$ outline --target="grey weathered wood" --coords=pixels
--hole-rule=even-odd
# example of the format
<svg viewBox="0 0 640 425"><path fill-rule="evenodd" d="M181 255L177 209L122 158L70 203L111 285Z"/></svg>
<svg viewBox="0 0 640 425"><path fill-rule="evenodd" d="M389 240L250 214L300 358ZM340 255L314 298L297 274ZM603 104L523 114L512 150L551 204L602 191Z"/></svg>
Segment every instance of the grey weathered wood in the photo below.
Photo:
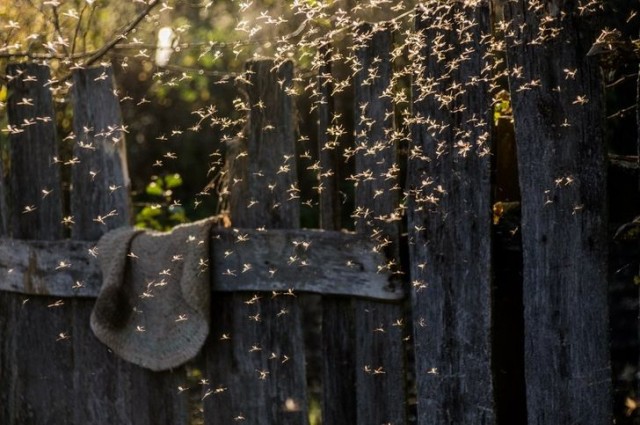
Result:
<svg viewBox="0 0 640 425"><path fill-rule="evenodd" d="M322 359L323 363L322 384L323 393L322 408L323 423L340 425L356 424L356 404L355 351L354 312L352 300L345 297L338 297L324 296L322 302Z"/></svg>
<svg viewBox="0 0 640 425"><path fill-rule="evenodd" d="M129 183L119 102L114 90L113 72L109 66L74 71L73 104L75 141L73 155L80 161L72 167L70 203L74 223L71 230L72 237L77 240L96 241L108 230L129 224L131 220ZM178 368L172 372L152 372L124 361L111 353L92 333L89 326L89 317L94 304L93 300L74 299L69 301L73 308L73 333L71 341L74 348L74 404L73 423L109 423L142 424L167 423L186 424L189 416L186 395L178 394L177 387L186 383L185 368ZM100 224L98 216L106 217L112 211L116 212Z"/></svg>
<svg viewBox="0 0 640 425"><path fill-rule="evenodd" d="M295 296L262 294L255 298L242 294L215 297L214 308L225 307L222 315L213 317L212 334L207 347L207 364L206 375L212 385L222 385L227 390L206 398L204 402L206 424L232 423L239 415L254 424L304 424L308 423L304 350L298 301ZM286 92L292 85L293 63L287 62L277 65L271 60L257 60L247 63L246 70L249 84L245 85L249 110L247 126L244 136L228 155L228 160L232 161L230 178L242 180L231 181L231 220L235 227L295 228L299 226L299 201L289 189L297 184L296 169L293 99ZM222 334L230 334L231 341L218 341Z"/></svg>
<svg viewBox="0 0 640 425"><path fill-rule="evenodd" d="M93 248L96 243L66 240L56 242L42 241L33 241L14 239L0 239L0 290L21 293L27 295L45 295L55 297L97 297L101 284L102 276L96 260L89 254L88 250Z"/></svg>
<svg viewBox="0 0 640 425"><path fill-rule="evenodd" d="M350 298L325 295L322 299L322 417L324 423L351 425L356 423L356 400L354 347L355 341L353 306ZM334 107L330 59L331 47L328 43L319 48L317 59L320 63L317 81L318 151L321 173L319 181L323 188L319 193L320 227L327 230L338 230L341 226L341 209L339 188L340 164L340 149L338 137L329 135L329 128L332 123ZM350 279L337 278L341 285L346 284Z"/></svg>
<svg viewBox="0 0 640 425"><path fill-rule="evenodd" d="M360 236L342 232L327 232L308 230L275 230L262 231L237 229L237 231L213 231L211 259L213 265L212 272L212 283L215 291L285 291L289 289L296 291L324 294L361 296L379 299L399 299L404 295L400 289L393 290L388 286L389 274L383 271L385 261L383 256L372 251L373 244ZM239 237L247 241L238 242Z"/></svg>
<svg viewBox="0 0 640 425"><path fill-rule="evenodd" d="M234 180L230 182L230 192L229 201L233 227L245 227L294 228L299 227L300 206L296 191L291 189L298 186L295 151L295 129L293 103L291 95L286 93L286 89L291 89L293 65L290 61L285 62L272 71L274 63L267 60L258 60L247 63L246 70L248 82L242 87L247 95L246 102L249 109L245 132L229 148L227 156L231 161L230 174Z"/></svg>
<svg viewBox="0 0 640 425"><path fill-rule="evenodd" d="M410 254L414 334L419 424L459 423L470 424L495 424L491 358L491 236L490 127L492 117L486 75L482 73L487 46L480 41L490 30L488 1L470 5L457 2L433 8L418 7L416 25L424 44L416 60L422 66L413 77L413 151L408 168Z"/></svg>
<svg viewBox="0 0 640 425"><path fill-rule="evenodd" d="M220 229L212 232L211 249L212 290L218 292L251 291L283 291L308 292L331 295L341 295L391 300L403 298L403 292L398 288L391 289L388 284L390 273L379 270L386 263L383 256L373 251L373 242L361 236L343 232L327 232L295 229L260 231L253 229ZM97 297L102 278L97 259L93 255L95 242L67 240L52 242L0 238L0 290L33 295L46 295L58 297ZM292 256L299 257L295 263L289 264ZM302 243L308 244L308 248L303 248ZM243 271L250 264L250 269Z"/></svg>
<svg viewBox="0 0 640 425"><path fill-rule="evenodd" d="M0 294L0 402L0 423L9 425L18 424L67 423L74 405L70 402L73 350L67 340L58 340L59 334L71 331L70 306L50 307L56 300L51 298L32 298L4 292ZM10 136L7 204L0 214L8 218L10 236L18 238L35 238L54 241L62 236L62 207L58 166L53 162L57 152L56 130L53 121L53 102L50 90L44 86L49 78L49 68L30 64L8 66L7 74L11 80L8 106L9 123L12 127L23 131L15 132ZM42 190L52 191L44 198ZM33 206L30 212L25 211L26 206Z"/></svg>
<svg viewBox="0 0 640 425"><path fill-rule="evenodd" d="M72 188L70 198L71 214L75 223L72 228L72 237L76 239L96 240L104 233L109 230L131 222L130 182L127 168L123 129L118 97L115 93L112 67L98 67L73 71L73 125L75 137L73 155L79 162L72 167Z"/></svg>
<svg viewBox="0 0 640 425"><path fill-rule="evenodd" d="M62 237L62 197L59 165L55 159L59 157L52 93L46 84L50 77L49 67L32 64L12 64L7 67L7 75L11 78L9 86L8 113L10 125L16 130L10 133L10 166L6 196L9 237L36 238L54 240Z"/></svg>
<svg viewBox="0 0 640 425"><path fill-rule="evenodd" d="M398 176L394 170L397 166L397 156L396 147L390 133L394 128L392 103L389 97L382 97L384 90L390 86L392 72L390 56L392 37L390 29L364 24L358 28L358 45L355 51L359 69L354 78L355 136L356 149L355 164L356 178L355 201L356 231L370 236L377 245L376 249L386 254L388 261L399 262L399 222L396 218L399 197ZM402 329L403 313L401 304L388 304L365 301L355 301L357 423L364 424L390 423L401 424L406 422L405 367Z"/></svg>
<svg viewBox="0 0 640 425"><path fill-rule="evenodd" d="M161 372L152 372L124 361L96 339L88 325L93 302L89 300L73 300L73 313L74 321L71 333L74 350L75 369L73 379L74 391L73 414L69 420L69 424L105 423L135 425L151 425L165 423L189 425L189 396L186 392L181 394L178 387L188 388L185 370L181 367L171 371Z"/></svg>
<svg viewBox="0 0 640 425"><path fill-rule="evenodd" d="M520 184L522 195L523 293L525 321L525 370L528 419L530 424L610 424L612 419L611 386L608 334L606 176L605 144L603 134L603 100L597 59L586 55L597 34L600 22L599 12L593 13L578 10L578 5L571 2L555 2L552 9L531 10L529 1L507 2L504 15L511 21L512 36L507 38L507 56L511 70L518 68L522 75L510 79L516 134ZM534 44L542 21L552 17L559 25L558 37ZM575 70L575 77L569 76L565 70Z"/></svg>

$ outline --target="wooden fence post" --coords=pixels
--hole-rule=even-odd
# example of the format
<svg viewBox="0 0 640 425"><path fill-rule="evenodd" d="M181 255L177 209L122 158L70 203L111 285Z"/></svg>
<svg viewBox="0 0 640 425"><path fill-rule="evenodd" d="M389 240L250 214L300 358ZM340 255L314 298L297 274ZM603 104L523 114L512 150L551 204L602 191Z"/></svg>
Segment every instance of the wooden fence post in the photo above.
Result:
<svg viewBox="0 0 640 425"><path fill-rule="evenodd" d="M0 406L0 423L9 424L71 423L73 405L67 395L72 394L73 346L69 339L71 328L70 305L48 297L18 296L14 293L0 292ZM62 238L62 199L59 166L55 159L58 155L58 151L52 94L46 84L50 77L49 67L33 64L13 64L8 66L7 75L10 79L8 109L11 132L8 176L4 184L8 198L5 203L0 202L0 215L7 218L9 234L4 236L25 239L56 240ZM54 362L59 367L51 367Z"/></svg>
<svg viewBox="0 0 640 425"><path fill-rule="evenodd" d="M523 296L525 323L525 368L528 424L610 424L612 419L608 323L606 176L606 160L603 133L603 100L597 59L586 55L597 35L601 11L580 10L573 2L555 2L553 8L533 9L533 3L520 0L506 3L505 16L510 25L507 40L507 56L509 64L511 100L514 113L522 204Z"/></svg>
<svg viewBox="0 0 640 425"><path fill-rule="evenodd" d="M323 362L322 385L323 394L322 405L322 419L325 424L348 425L356 424L356 396L354 350L355 341L353 307L352 300L347 297L322 296L322 356ZM327 230L341 230L341 210L339 192L340 164L340 149L336 135L331 137L329 129L332 124L334 108L331 79L330 46L326 44L319 49L318 56L319 66L317 83L318 143L318 156L320 164L319 184L323 187L319 192L320 222L321 228Z"/></svg>
<svg viewBox="0 0 640 425"><path fill-rule="evenodd" d="M204 400L205 420L207 424L215 425L245 418L249 423L263 425L290 424L304 424L308 423L304 351L299 305L295 295L265 293L257 295L237 293L231 295L215 294L213 298L212 336L207 344L207 376L211 393ZM289 61L277 65L271 60L254 60L246 64L246 90L249 112L246 130L227 155L230 166L230 200L232 225L237 228L299 228L299 201L296 190L297 182L293 101L288 91L292 86L293 64ZM213 278L224 273L237 273L238 279L242 279L242 270L229 271L213 269Z"/></svg>
<svg viewBox="0 0 640 425"><path fill-rule="evenodd" d="M73 239L97 241L108 230L132 224L124 135L118 99L115 93L113 71L109 66L74 71L73 77L73 106L75 142L73 152L74 157L79 163L73 165L70 201L74 224L71 231ZM75 299L69 302L74 306L73 338L75 370L74 423L168 424L187 424L189 416L187 394L179 395L178 386L186 386L185 370L181 367L171 372L152 372L124 361L116 356L94 336L89 326L94 300Z"/></svg>
<svg viewBox="0 0 640 425"><path fill-rule="evenodd" d="M356 148L355 163L356 181L354 214L357 232L368 234L378 242L377 248L386 254L392 269L397 269L399 258L399 219L398 208L399 190L396 146L391 133L394 129L393 104L388 96L383 97L384 91L390 87L392 74L390 54L392 47L392 34L389 28L363 24L358 29L358 44L356 52L358 70L354 76L355 138ZM402 424L406 422L405 358L403 339L403 310L401 304L388 304L363 300L355 300L357 424L376 424L385 423Z"/></svg>
<svg viewBox="0 0 640 425"><path fill-rule="evenodd" d="M112 67L99 67L74 72L73 77L74 110L73 117L75 140L72 156L79 162L73 166L72 177L71 215L75 218L71 233L74 239L96 240L110 229L131 224L131 215L130 184L127 167L124 134L118 98L114 91Z"/></svg>
<svg viewBox="0 0 640 425"><path fill-rule="evenodd" d="M495 424L491 358L491 225L490 140L491 109L486 77L482 72L486 47L480 40L489 32L489 5L483 1L473 6L455 2L427 8L418 8L416 26L422 37L423 48L414 60L419 61L414 83L413 143L410 154L408 172L409 205L408 210L418 403L418 424Z"/></svg>
<svg viewBox="0 0 640 425"><path fill-rule="evenodd" d="M50 77L48 66L16 64L8 66L7 72L11 79L8 106L10 124L13 129L10 133L10 167L6 194L8 206L6 214L9 231L8 235L15 238L57 240L63 237L62 214L62 198L59 165L55 159L59 158L52 95L50 89L45 85Z"/></svg>

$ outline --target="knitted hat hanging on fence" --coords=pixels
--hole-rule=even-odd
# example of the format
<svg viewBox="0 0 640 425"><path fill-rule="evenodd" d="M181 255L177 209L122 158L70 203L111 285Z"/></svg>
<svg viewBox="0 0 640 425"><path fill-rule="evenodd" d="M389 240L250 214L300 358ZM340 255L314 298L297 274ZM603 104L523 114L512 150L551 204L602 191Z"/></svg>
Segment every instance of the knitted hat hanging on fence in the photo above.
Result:
<svg viewBox="0 0 640 425"><path fill-rule="evenodd" d="M98 243L98 252L103 278L101 290L91 315L91 327L96 337L122 358L137 365L156 371L176 367L196 356L207 337L209 331L210 285L208 265L209 253L209 233L213 220L209 219L178 226L168 233L148 232L126 227L113 230L104 235Z"/></svg>

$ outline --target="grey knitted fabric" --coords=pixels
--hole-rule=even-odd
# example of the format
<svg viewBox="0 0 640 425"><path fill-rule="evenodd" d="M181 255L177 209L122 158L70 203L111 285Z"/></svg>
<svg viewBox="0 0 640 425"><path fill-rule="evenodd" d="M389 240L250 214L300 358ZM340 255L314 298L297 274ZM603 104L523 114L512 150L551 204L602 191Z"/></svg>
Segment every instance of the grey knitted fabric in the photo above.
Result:
<svg viewBox="0 0 640 425"><path fill-rule="evenodd" d="M91 315L91 327L96 337L122 358L137 365L156 371L177 367L197 355L209 332L210 311L209 250L209 233L213 220L209 219L189 224L178 226L168 233L148 232L128 227L116 229L105 234L98 243L98 252L103 278L101 290Z"/></svg>

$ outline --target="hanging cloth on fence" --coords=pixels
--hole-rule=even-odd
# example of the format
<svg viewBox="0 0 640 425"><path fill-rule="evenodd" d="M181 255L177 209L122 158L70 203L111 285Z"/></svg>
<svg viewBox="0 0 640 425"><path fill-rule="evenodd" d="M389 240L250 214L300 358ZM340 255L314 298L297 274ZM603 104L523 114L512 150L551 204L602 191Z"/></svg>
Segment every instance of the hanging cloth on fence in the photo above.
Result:
<svg viewBox="0 0 640 425"><path fill-rule="evenodd" d="M103 283L91 316L91 327L96 337L122 358L137 365L156 371L177 367L196 356L208 336L210 315L209 234L213 219L209 219L175 227L171 232L161 233L136 229L129 227L119 228L105 234L98 243L98 254L103 275Z"/></svg>

